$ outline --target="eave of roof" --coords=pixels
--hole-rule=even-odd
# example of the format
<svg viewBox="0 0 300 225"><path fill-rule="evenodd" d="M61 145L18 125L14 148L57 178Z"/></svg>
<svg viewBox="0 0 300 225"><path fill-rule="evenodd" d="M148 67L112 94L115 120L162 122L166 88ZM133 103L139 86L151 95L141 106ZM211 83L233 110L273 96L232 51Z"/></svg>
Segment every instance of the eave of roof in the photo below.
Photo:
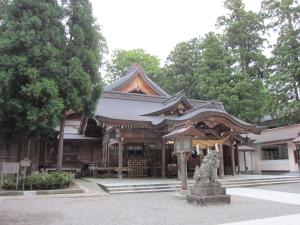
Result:
<svg viewBox="0 0 300 225"><path fill-rule="evenodd" d="M94 137L90 137L78 134L64 134L64 140L92 140L99 141L102 139Z"/></svg>
<svg viewBox="0 0 300 225"><path fill-rule="evenodd" d="M228 119L230 121L237 126L242 128L247 132L259 132L265 128L261 127L258 127L254 125L250 124L238 119L221 109L205 108L200 107L187 113L179 117L172 117L174 118L167 117L160 123L155 125L157 126L156 127L164 126L164 125L173 123L180 122L187 120L191 120L196 119L203 117L214 116L224 117Z"/></svg>
<svg viewBox="0 0 300 225"><path fill-rule="evenodd" d="M246 145L239 145L238 148L239 151L252 151L256 150L254 147Z"/></svg>
<svg viewBox="0 0 300 225"><path fill-rule="evenodd" d="M251 133L247 135L250 139L254 140L254 144L257 145L265 145L270 144L283 143L291 141L298 137L300 130L300 124L295 124L293 125L292 125L263 130L260 135L255 134L251 134Z"/></svg>
<svg viewBox="0 0 300 225"><path fill-rule="evenodd" d="M145 114L142 116L157 116L165 112L174 108L180 104L181 103L185 104L189 109L192 109L193 107L188 101L186 97L184 96L178 96L178 97L173 99L173 101L166 102L168 103L164 105L160 108L150 113Z"/></svg>
<svg viewBox="0 0 300 225"><path fill-rule="evenodd" d="M163 136L164 139L173 139L178 137L189 136L200 138L205 138L205 134L204 134L199 130L191 126L187 127L185 127L176 129L171 132L168 134Z"/></svg>
<svg viewBox="0 0 300 225"><path fill-rule="evenodd" d="M295 142L293 143L300 144L300 136L296 138L292 141Z"/></svg>

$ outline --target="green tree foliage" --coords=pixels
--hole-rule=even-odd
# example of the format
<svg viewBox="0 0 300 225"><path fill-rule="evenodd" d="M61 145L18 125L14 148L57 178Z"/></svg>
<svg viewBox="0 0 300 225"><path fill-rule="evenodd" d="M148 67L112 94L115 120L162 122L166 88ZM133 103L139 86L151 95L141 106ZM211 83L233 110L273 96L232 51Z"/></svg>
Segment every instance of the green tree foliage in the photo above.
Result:
<svg viewBox="0 0 300 225"><path fill-rule="evenodd" d="M101 93L101 83L102 85L99 69L102 64L103 54L106 50L106 43L104 38L102 35L94 17L93 18L92 6L89 0L65 0L64 3L66 8L67 22L69 33L67 57L70 61L70 67L69 74L78 73L78 79L86 79L86 81L78 80L77 88L87 92L84 97L82 105L73 108L77 110L83 107L83 111L87 116L93 113L98 99ZM81 99L82 93L78 93L81 95L77 96L73 95L72 100ZM65 88L66 96L69 91ZM81 86L82 82L86 84L86 86Z"/></svg>
<svg viewBox="0 0 300 225"><path fill-rule="evenodd" d="M297 0L265 0L262 4L262 10L266 23L266 29L278 31L278 36L277 41L273 49L271 58L268 63L269 72L267 82L270 92L270 99L268 107L272 116L275 118L281 118L283 122L300 122L300 101L299 97L300 93L300 43L299 39L300 35L300 7Z"/></svg>
<svg viewBox="0 0 300 225"><path fill-rule="evenodd" d="M225 40L232 52L233 56L235 56L238 68L244 75L253 78L259 78L263 75L262 70L265 60L265 58L262 53L264 40L262 37L262 32L264 28L263 21L262 17L258 14L254 12L245 10L245 7L242 0L226 0L224 3L224 7L229 11L228 15L219 17L218 20L217 25L224 29Z"/></svg>
<svg viewBox="0 0 300 225"><path fill-rule="evenodd" d="M101 93L101 80L99 70L99 68L102 62L102 56L105 45L105 41L100 32L99 28L96 24L93 16L91 3L87 0L66 0L64 2L67 19L67 23L69 34L66 56L67 74L58 81L60 85L60 93L63 97L64 103L63 115L61 119L57 161L57 170L61 170L62 166L63 151L64 129L65 120L64 116L69 112L83 112L86 116L90 116L94 110Z"/></svg>
<svg viewBox="0 0 300 225"><path fill-rule="evenodd" d="M236 59L228 46L225 38L221 35L210 32L203 38L196 38L189 41L178 44L169 56L169 61L166 67L164 86L171 93L175 93L184 88L187 96L191 98L197 98L203 100L215 100L223 102L226 110L230 113L240 118L251 122L258 121L262 115L263 93L263 86L261 82L249 78L242 75L234 65L236 64Z"/></svg>
<svg viewBox="0 0 300 225"><path fill-rule="evenodd" d="M3 21L0 37L0 129L1 135L10 136L13 134L22 132L29 136L39 134L40 132L56 125L59 119L63 105L63 100L60 96L57 81L65 72L64 60L65 40L64 28L61 22L62 16L62 10L56 1L52 0L15 0L10 3L7 9L6 17Z"/></svg>
<svg viewBox="0 0 300 225"><path fill-rule="evenodd" d="M1 67L0 74L0 118L1 132L7 136L19 132L25 132L31 135L36 134L44 134L51 130L67 112L83 112L87 114L91 114L100 95L101 83L99 71L105 42L93 17L90 3L86 0L76 0L64 1L66 7L64 8L55 0L14 0L9 3L1 28L0 45L0 63ZM67 24L63 25L62 20L66 20Z"/></svg>
<svg viewBox="0 0 300 225"><path fill-rule="evenodd" d="M201 52L199 44L199 38L195 38L186 42L182 42L176 45L174 49L170 53L167 60L164 70L164 74L163 79L165 80L160 82L165 89L172 94L174 94L179 91L184 90L186 95L191 98L197 98L199 97L196 90L196 83L197 79L195 75L195 71L199 62L200 58Z"/></svg>
<svg viewBox="0 0 300 225"><path fill-rule="evenodd" d="M234 92L231 98L230 104L234 107L229 111L240 118L250 122L259 121L262 117L266 97L264 87L262 83L262 79L264 76L264 71L265 57L262 53L263 49L264 40L262 36L264 28L262 16L251 11L246 11L242 0L226 0L224 3L224 7L229 11L228 15L219 17L218 20L218 26L224 28L224 34L225 42L231 55L232 55L234 62L231 75L234 77L235 87L231 90Z"/></svg>
<svg viewBox="0 0 300 225"><path fill-rule="evenodd" d="M9 0L0 0L0 27L1 25L2 22L1 22L4 18L5 12L6 14L7 7L9 3Z"/></svg>
<svg viewBox="0 0 300 225"><path fill-rule="evenodd" d="M126 50L120 49L115 51L114 50L111 60L107 64L107 72L106 77L109 82L110 82L114 81L123 76L126 75L127 72L133 64L139 64L145 71L147 75L148 75L155 80L158 80L161 73L160 63L159 58L150 54L146 53L144 49L140 49Z"/></svg>

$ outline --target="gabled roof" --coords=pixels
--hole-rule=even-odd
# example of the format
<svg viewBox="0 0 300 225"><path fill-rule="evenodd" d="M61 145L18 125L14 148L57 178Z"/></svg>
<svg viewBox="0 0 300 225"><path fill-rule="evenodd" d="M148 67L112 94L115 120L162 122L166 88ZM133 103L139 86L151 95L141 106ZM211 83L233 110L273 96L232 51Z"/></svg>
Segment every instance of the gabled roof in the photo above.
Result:
<svg viewBox="0 0 300 225"><path fill-rule="evenodd" d="M149 78L146 74L144 70L138 65L134 65L128 72L127 75L126 75L115 81L111 84L105 87L104 90L106 92L123 92L120 90L126 86L127 86L137 78L145 82L145 85L150 88L152 94L149 95L155 95L159 96L170 97L170 95L166 92Z"/></svg>

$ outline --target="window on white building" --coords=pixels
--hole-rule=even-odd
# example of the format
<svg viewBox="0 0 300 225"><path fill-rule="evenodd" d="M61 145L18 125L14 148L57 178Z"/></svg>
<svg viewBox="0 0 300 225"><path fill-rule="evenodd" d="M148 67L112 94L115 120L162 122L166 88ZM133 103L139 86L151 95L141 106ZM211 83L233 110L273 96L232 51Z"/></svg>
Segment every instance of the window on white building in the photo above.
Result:
<svg viewBox="0 0 300 225"><path fill-rule="evenodd" d="M288 153L287 144L276 144L278 145L273 145L263 146L262 149L262 160L277 160L288 159Z"/></svg>

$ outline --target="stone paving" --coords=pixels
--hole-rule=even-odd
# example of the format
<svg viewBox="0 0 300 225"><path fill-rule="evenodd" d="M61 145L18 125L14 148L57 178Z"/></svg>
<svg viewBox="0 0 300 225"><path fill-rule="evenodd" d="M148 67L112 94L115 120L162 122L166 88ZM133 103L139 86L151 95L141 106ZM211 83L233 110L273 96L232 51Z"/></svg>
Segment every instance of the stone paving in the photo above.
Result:
<svg viewBox="0 0 300 225"><path fill-rule="evenodd" d="M226 205L203 207L189 204L185 201L174 198L171 193L150 193L145 194L135 194L100 196L69 195L45 196L26 196L4 197L0 197L0 225L108 225L170 225L194 225L211 225L224 224L247 225L251 224L260 225L299 224L299 220L300 205L296 204L288 204L280 202L261 200L261 194L256 195L255 198L249 198L233 195L231 205ZM251 189L250 192L255 190L259 193L266 190ZM279 186L286 187L290 186L286 184ZM244 189L244 193L250 190ZM278 198L282 198L281 194Z"/></svg>

